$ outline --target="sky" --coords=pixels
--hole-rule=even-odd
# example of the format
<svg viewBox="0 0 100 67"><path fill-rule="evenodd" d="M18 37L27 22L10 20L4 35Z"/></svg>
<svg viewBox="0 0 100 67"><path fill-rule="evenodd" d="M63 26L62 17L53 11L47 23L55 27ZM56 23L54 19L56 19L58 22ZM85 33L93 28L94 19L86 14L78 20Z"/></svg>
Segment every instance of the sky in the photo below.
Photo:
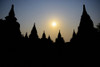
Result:
<svg viewBox="0 0 100 67"><path fill-rule="evenodd" d="M17 17L17 20L20 24L20 29L23 35L25 35L27 31L28 35L29 35L32 29L34 22L36 25L36 26L38 33L40 39L44 30L46 34L46 38L47 37L50 35L52 40L55 41L56 37L57 38L59 30L61 31L62 36L66 42L70 41L74 29L77 34L78 25L79 27L80 20L82 13L83 8L83 4L85 4L86 8L87 11L94 23L95 28L97 24L100 23L100 0L0 0L0 19L5 19L5 18L8 14L11 8L11 5L14 4L15 8L14 8L16 19ZM56 26L54 27L52 26L52 22L56 22Z"/></svg>

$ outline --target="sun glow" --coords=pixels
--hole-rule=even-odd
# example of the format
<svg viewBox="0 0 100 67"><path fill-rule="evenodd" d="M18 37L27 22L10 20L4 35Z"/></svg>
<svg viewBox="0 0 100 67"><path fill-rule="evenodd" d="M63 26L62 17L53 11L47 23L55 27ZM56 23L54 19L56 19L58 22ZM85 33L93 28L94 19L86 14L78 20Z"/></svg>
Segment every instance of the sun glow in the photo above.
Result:
<svg viewBox="0 0 100 67"><path fill-rule="evenodd" d="M55 27L56 27L57 23L56 25L56 22L52 22L52 26Z"/></svg>

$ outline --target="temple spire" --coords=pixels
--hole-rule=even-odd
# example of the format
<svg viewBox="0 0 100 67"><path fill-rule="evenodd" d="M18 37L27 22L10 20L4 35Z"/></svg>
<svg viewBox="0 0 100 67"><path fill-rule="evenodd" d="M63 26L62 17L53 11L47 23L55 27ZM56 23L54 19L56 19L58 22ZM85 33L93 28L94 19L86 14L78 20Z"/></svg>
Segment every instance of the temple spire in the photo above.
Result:
<svg viewBox="0 0 100 67"><path fill-rule="evenodd" d="M73 30L73 37L77 36L76 35L75 30Z"/></svg>
<svg viewBox="0 0 100 67"><path fill-rule="evenodd" d="M37 33L36 27L34 22L33 28L31 32L32 33L33 32Z"/></svg>
<svg viewBox="0 0 100 67"><path fill-rule="evenodd" d="M15 16L14 7L13 3L9 12L8 16L7 16L4 18L10 22L16 22L17 18Z"/></svg>
<svg viewBox="0 0 100 67"><path fill-rule="evenodd" d="M61 34L59 29L58 38L61 38Z"/></svg>
<svg viewBox="0 0 100 67"><path fill-rule="evenodd" d="M75 42L76 41L77 33L76 35L75 30L73 30L73 34L71 39L70 42Z"/></svg>
<svg viewBox="0 0 100 67"><path fill-rule="evenodd" d="M81 17L79 28L80 29L84 29L85 28L87 31L89 28L93 28L93 22L88 14L86 10L85 5L83 5L83 13ZM85 31L86 30L84 30L84 31Z"/></svg>
<svg viewBox="0 0 100 67"><path fill-rule="evenodd" d="M34 21L33 28L35 28L35 23Z"/></svg>
<svg viewBox="0 0 100 67"><path fill-rule="evenodd" d="M12 3L11 11L10 9L9 16L14 17L15 17L14 9L14 5Z"/></svg>
<svg viewBox="0 0 100 67"><path fill-rule="evenodd" d="M28 38L27 32L26 31L25 38Z"/></svg>
<svg viewBox="0 0 100 67"><path fill-rule="evenodd" d="M51 40L50 34L48 37L48 40Z"/></svg>
<svg viewBox="0 0 100 67"><path fill-rule="evenodd" d="M87 13L85 5L83 5L83 15L87 14Z"/></svg>
<svg viewBox="0 0 100 67"><path fill-rule="evenodd" d="M31 33L29 37L29 38L34 39L38 39L37 29L36 28L35 23L34 23Z"/></svg>
<svg viewBox="0 0 100 67"><path fill-rule="evenodd" d="M42 38L46 38L46 35L44 30L42 37Z"/></svg>

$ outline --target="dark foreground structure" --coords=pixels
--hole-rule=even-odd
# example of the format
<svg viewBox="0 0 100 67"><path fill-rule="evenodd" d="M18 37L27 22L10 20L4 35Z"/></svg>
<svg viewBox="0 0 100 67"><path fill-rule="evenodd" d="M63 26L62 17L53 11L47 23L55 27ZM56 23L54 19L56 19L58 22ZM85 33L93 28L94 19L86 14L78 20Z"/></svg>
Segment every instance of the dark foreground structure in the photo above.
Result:
<svg viewBox="0 0 100 67"><path fill-rule="evenodd" d="M71 40L69 41L71 42L65 42L62 36L61 37L61 32L59 31L57 39L56 37L56 42L53 42L50 37L46 38L46 35L44 31L41 40L38 36L38 33L35 24L34 25L30 34L28 38L27 33L26 33L25 37L21 34L20 29L20 25L17 21L17 19L15 16L14 9L14 5L12 5L11 9L8 15L8 16L5 17L5 20L0 19L0 55L0 67L91 67L91 66L95 67L99 67L99 60L100 54L99 56L100 46L99 48L100 42L100 25L98 25L98 28L95 28L93 22L88 14L86 10L85 5L83 5L83 11L77 33L76 34L74 30L73 33Z"/></svg>

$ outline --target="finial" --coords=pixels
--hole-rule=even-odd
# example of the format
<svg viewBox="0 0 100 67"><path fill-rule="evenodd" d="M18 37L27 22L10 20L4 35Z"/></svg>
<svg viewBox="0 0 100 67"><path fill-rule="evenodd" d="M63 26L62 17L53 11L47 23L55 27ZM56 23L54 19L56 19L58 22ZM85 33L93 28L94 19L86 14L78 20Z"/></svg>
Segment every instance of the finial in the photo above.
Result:
<svg viewBox="0 0 100 67"><path fill-rule="evenodd" d="M59 32L58 34L60 34L60 29Z"/></svg>
<svg viewBox="0 0 100 67"><path fill-rule="evenodd" d="M61 34L59 29L58 38L61 38Z"/></svg>
<svg viewBox="0 0 100 67"><path fill-rule="evenodd" d="M34 21L34 25L35 27L35 23Z"/></svg>
<svg viewBox="0 0 100 67"><path fill-rule="evenodd" d="M43 33L42 38L46 38L46 35L44 30Z"/></svg>
<svg viewBox="0 0 100 67"><path fill-rule="evenodd" d="M25 38L28 38L27 32L26 31Z"/></svg>
<svg viewBox="0 0 100 67"><path fill-rule="evenodd" d="M83 14L87 14L86 8L84 3L83 5Z"/></svg>
<svg viewBox="0 0 100 67"><path fill-rule="evenodd" d="M12 8L14 8L14 4L12 4Z"/></svg>
<svg viewBox="0 0 100 67"><path fill-rule="evenodd" d="M49 40L51 40L50 34L48 37Z"/></svg>
<svg viewBox="0 0 100 67"><path fill-rule="evenodd" d="M73 30L73 37L77 36L76 35L75 30Z"/></svg>
<svg viewBox="0 0 100 67"><path fill-rule="evenodd" d="M85 5L83 3L83 10L86 11Z"/></svg>
<svg viewBox="0 0 100 67"><path fill-rule="evenodd" d="M13 16L15 16L14 9L14 5L12 4L10 12L9 11L9 16L15 17Z"/></svg>

